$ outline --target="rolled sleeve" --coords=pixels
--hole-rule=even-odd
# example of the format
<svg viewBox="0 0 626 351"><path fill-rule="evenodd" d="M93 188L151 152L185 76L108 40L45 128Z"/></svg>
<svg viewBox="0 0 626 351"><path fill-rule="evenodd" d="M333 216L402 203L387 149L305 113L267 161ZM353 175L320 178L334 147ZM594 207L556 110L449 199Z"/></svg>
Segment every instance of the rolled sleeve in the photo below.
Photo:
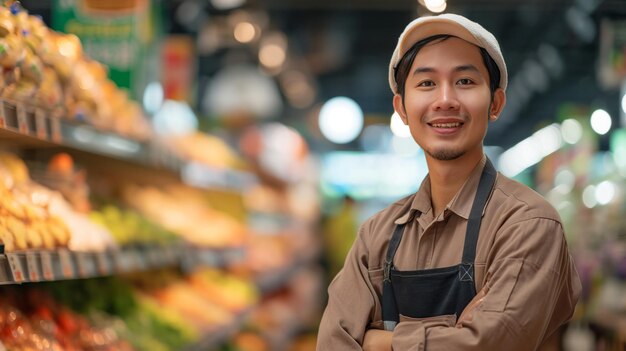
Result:
<svg viewBox="0 0 626 351"><path fill-rule="evenodd" d="M471 312L454 326L445 325L439 321L430 319L401 321L394 332L392 345L394 350L427 350L431 351L446 350L495 350L520 351L535 350L571 317L581 289L580 282L568 252L561 224L553 219L543 218L533 218L512 224L500 230L492 247L487 266L487 278L483 288L487 291Z"/></svg>
<svg viewBox="0 0 626 351"><path fill-rule="evenodd" d="M365 223L359 230L359 234L353 246L348 254L343 268L338 274L328 288L329 300L321 321L317 341L317 350L323 351L334 350L362 350L361 346L366 330L375 314L378 307L377 297L369 278L367 252L367 247L364 241Z"/></svg>

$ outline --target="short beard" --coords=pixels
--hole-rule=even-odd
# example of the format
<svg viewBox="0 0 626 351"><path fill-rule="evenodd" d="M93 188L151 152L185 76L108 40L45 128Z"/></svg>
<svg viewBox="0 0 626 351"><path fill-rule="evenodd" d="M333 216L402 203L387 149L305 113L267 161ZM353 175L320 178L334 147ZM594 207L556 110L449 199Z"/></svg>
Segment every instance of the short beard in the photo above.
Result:
<svg viewBox="0 0 626 351"><path fill-rule="evenodd" d="M433 158L440 161L449 161L454 160L459 158L465 154L465 152L458 150L442 149L440 150L425 150L426 153Z"/></svg>

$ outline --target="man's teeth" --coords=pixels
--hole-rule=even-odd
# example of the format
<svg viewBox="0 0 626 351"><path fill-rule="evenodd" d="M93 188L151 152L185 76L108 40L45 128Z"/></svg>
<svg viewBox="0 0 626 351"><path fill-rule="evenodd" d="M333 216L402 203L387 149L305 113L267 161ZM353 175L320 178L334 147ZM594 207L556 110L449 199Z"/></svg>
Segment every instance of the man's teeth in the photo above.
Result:
<svg viewBox="0 0 626 351"><path fill-rule="evenodd" d="M454 123L442 123L432 124L433 127L438 128L455 128L460 126L461 124L460 122L456 122Z"/></svg>

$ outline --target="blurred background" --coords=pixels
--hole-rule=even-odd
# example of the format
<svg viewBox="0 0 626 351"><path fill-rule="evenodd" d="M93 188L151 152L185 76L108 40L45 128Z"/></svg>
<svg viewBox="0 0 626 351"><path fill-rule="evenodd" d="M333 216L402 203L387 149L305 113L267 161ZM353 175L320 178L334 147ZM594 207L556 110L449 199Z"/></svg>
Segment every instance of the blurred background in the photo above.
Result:
<svg viewBox="0 0 626 351"><path fill-rule="evenodd" d="M485 140L486 152L500 172L528 185L546 197L560 213L583 286L583 294L571 323L562 332L561 350L626 350L626 0L299 0L27 0L2 2L0 9L0 215L0 350L153 350L284 351L314 350L317 327L326 301L326 287L342 265L360 222L394 201L417 190L427 171L424 156L394 111L387 76L389 59L404 25L419 16L444 12L459 13L483 25L498 38L509 70L508 102L500 119L491 125Z"/></svg>

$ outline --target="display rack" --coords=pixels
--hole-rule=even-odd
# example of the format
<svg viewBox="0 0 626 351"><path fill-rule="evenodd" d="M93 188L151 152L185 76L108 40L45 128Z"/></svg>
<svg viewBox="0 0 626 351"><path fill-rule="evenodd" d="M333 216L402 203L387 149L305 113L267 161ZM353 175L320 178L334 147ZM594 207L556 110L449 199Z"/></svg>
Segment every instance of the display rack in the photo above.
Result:
<svg viewBox="0 0 626 351"><path fill-rule="evenodd" d="M45 109L10 100L0 99L0 140L8 141L14 146L42 148L59 147L67 148L128 162L146 167L172 172L183 182L189 185L202 188L217 188L231 190L244 191L257 183L257 177L248 172L212 167L200 163L183 160L164 145L157 141L138 141L110 132L99 130L93 126L60 118Z"/></svg>
<svg viewBox="0 0 626 351"><path fill-rule="evenodd" d="M238 262L243 259L244 252L243 248L223 249L211 249L180 245L159 247L125 247L120 249L95 252L76 252L65 249L51 250L30 250L0 254L0 284L13 284L33 282L88 278L156 269L166 267L179 267L188 271L200 266L221 267Z"/></svg>
<svg viewBox="0 0 626 351"><path fill-rule="evenodd" d="M158 141L139 141L107 131L99 130L95 126L59 117L47 109L0 98L0 145L13 149L38 150L53 150L60 149L82 156L84 160L93 159L91 167L118 167L125 173L130 167L142 169L140 177L153 173L168 174L178 181L193 187L243 192L258 183L256 176L248 172L212 167L196 162L181 159L164 144ZM51 250L30 249L23 251L4 252L4 247L0 244L0 285L17 284L90 278L145 271L168 267L178 267L184 272L190 272L200 267L212 267L217 268L240 263L245 259L245 247L225 248L204 248L181 243L165 246L133 246L94 252L80 252L62 248ZM257 306L251 306L245 310L236 314L232 322L207 333L197 342L188 346L185 350L210 349L223 343L241 329ZM307 262L297 262L261 274L253 281L261 295L271 294L287 284Z"/></svg>

